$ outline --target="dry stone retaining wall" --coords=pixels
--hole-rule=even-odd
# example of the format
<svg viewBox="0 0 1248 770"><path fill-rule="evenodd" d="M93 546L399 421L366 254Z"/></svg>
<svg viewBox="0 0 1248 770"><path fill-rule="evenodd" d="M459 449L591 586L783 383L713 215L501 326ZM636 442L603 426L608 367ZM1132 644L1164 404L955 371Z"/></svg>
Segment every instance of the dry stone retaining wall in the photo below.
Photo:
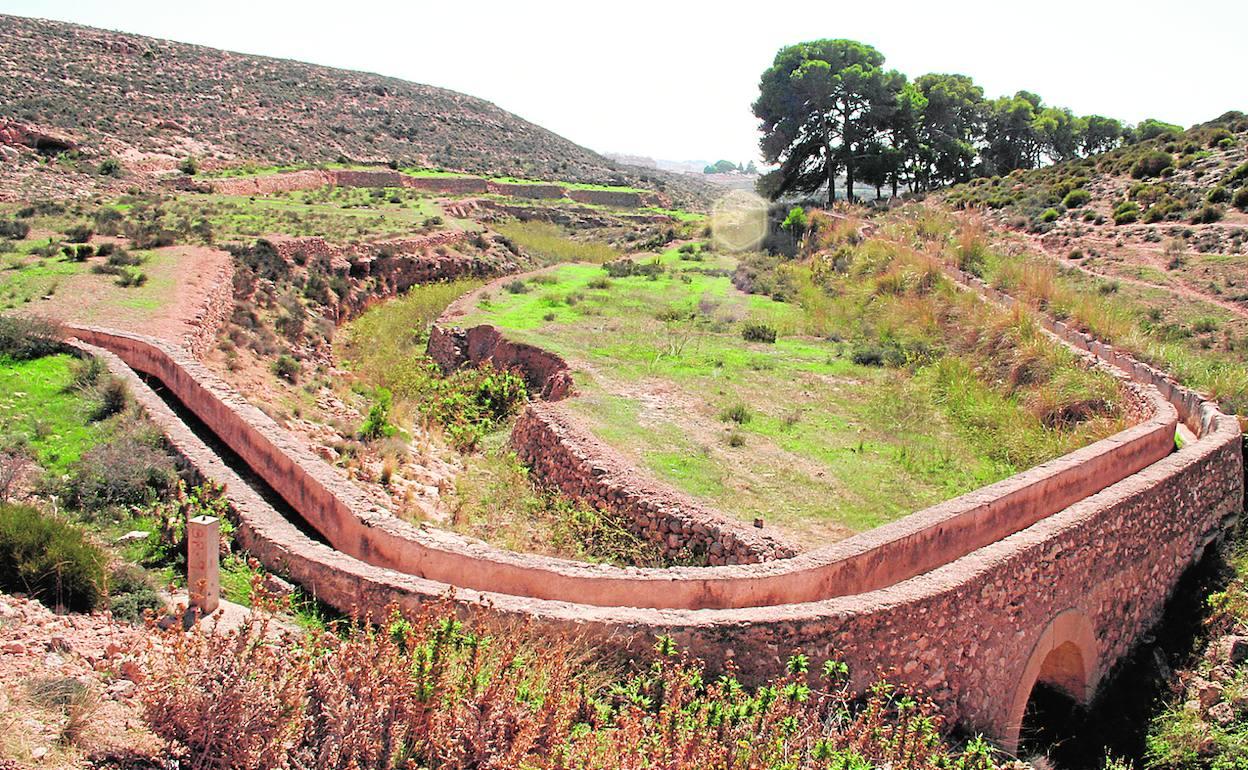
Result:
<svg viewBox="0 0 1248 770"><path fill-rule="evenodd" d="M182 181L186 185L228 195L261 195L282 192L316 189L328 185L346 187L401 187L451 195L468 195L488 193L528 199L571 199L582 202L621 208L637 208L648 205L666 206L671 202L658 193L570 188L554 183L509 183L471 176L439 176L419 177L389 169L333 170L307 169L252 176Z"/></svg>
<svg viewBox="0 0 1248 770"><path fill-rule="evenodd" d="M510 441L518 456L544 484L616 516L633 531L660 547L669 558L702 557L712 566L746 564L793 557L795 549L777 537L738 522L693 500L687 495L638 473L625 459L573 423L565 412L548 403L529 403L515 424Z"/></svg>

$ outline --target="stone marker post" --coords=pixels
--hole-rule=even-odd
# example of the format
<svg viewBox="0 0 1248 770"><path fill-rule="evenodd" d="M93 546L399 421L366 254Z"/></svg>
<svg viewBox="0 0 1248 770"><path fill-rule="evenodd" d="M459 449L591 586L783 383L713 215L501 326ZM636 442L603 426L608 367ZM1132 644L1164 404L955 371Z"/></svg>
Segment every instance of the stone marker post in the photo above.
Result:
<svg viewBox="0 0 1248 770"><path fill-rule="evenodd" d="M219 568L219 532L220 522L216 517L201 516L188 519L188 591L191 608L197 608L204 617L218 609L220 591Z"/></svg>

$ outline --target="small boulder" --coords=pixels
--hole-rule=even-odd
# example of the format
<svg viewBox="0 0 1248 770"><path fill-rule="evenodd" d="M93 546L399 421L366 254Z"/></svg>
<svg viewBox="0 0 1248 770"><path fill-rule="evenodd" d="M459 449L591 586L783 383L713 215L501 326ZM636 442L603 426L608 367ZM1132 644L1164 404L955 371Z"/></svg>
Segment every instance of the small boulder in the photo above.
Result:
<svg viewBox="0 0 1248 770"><path fill-rule="evenodd" d="M1235 721L1235 709L1230 702L1223 701L1215 704L1208 709L1208 715L1211 720L1220 725L1225 726L1230 724Z"/></svg>
<svg viewBox="0 0 1248 770"><path fill-rule="evenodd" d="M1197 680L1193 688L1197 698L1202 708L1208 709L1222 699L1223 687L1219 684L1205 680Z"/></svg>

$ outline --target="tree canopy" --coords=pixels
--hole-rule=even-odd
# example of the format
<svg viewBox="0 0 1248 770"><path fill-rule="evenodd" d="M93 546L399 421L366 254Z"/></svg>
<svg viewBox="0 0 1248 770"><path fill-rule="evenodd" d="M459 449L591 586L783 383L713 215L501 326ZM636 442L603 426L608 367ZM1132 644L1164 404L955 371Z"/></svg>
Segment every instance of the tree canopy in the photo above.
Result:
<svg viewBox="0 0 1248 770"><path fill-rule="evenodd" d="M762 76L753 111L760 122L762 155L776 170L765 176L760 188L773 198L789 193L811 193L827 187L829 201L835 200L837 176L845 175L846 198L853 200L856 181L876 187L878 197L886 185L896 194L902 185L915 191L1079 157L1112 149L1124 140L1144 139L1178 127L1151 119L1130 130L1117 120L1098 115L1078 116L1068 109L1044 104L1040 96L1027 90L989 100L968 75L928 73L911 81L902 73L885 68L885 56L868 44L844 39L827 39L782 47Z"/></svg>

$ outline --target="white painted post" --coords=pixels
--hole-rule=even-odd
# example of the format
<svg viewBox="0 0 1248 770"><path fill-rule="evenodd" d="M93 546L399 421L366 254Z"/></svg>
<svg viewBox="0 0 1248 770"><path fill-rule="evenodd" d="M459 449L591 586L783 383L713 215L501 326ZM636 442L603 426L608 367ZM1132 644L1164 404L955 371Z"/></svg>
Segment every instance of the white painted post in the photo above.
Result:
<svg viewBox="0 0 1248 770"><path fill-rule="evenodd" d="M204 617L216 611L219 605L220 584L219 573L219 532L220 522L216 517L200 516L188 520L188 593L191 607L198 609Z"/></svg>

